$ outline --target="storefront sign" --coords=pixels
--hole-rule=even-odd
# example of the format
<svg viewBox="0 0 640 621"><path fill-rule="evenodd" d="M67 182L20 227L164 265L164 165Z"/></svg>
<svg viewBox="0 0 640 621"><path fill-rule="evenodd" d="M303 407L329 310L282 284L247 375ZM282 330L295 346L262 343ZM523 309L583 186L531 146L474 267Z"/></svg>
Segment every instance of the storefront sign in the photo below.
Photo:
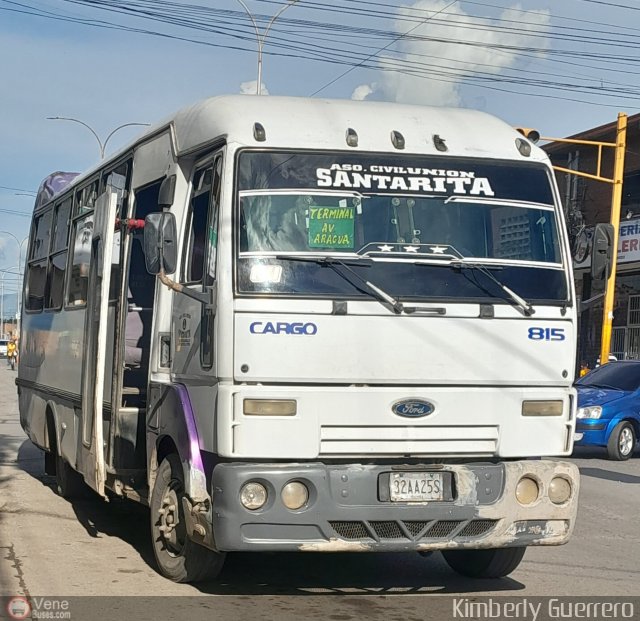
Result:
<svg viewBox="0 0 640 621"><path fill-rule="evenodd" d="M640 220L627 220L620 223L618 250L618 262L622 263L627 262L640 261Z"/></svg>

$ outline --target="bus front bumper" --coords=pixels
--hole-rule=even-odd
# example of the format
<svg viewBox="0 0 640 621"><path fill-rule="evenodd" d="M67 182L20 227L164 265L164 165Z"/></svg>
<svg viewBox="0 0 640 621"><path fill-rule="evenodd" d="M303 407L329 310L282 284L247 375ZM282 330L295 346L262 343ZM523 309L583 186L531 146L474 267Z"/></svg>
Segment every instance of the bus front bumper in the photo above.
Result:
<svg viewBox="0 0 640 621"><path fill-rule="evenodd" d="M536 545L560 545L568 541L575 523L580 476L575 465L567 462L535 460L517 462L432 465L428 464L392 465L306 463L302 464L218 464L213 471L211 520L213 548L222 551L426 551L442 549L514 547ZM389 498L389 472L445 472L444 478L449 481L449 499L425 502L392 502ZM303 482L309 490L309 502L300 510L289 510L283 503L280 495L283 487L291 481ZM248 482L260 482L267 490L267 502L258 510L247 510L240 501L241 488ZM523 476L532 479L538 484L539 494L536 500L525 506L516 499L516 487ZM557 477L569 481L571 488L570 498L561 504L552 503L548 494L550 482Z"/></svg>

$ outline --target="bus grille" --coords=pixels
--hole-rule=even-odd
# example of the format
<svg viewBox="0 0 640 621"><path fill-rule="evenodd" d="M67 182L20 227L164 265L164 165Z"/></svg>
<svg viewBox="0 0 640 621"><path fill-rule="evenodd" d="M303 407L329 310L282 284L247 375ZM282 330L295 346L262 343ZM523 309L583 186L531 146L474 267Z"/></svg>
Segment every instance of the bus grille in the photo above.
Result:
<svg viewBox="0 0 640 621"><path fill-rule="evenodd" d="M479 520L447 520L425 521L397 521L393 520L381 521L330 521L329 523L339 537L346 540L371 540L376 541L389 540L420 541L450 538L454 540L461 538L477 538L488 534L496 525L498 520L477 519Z"/></svg>

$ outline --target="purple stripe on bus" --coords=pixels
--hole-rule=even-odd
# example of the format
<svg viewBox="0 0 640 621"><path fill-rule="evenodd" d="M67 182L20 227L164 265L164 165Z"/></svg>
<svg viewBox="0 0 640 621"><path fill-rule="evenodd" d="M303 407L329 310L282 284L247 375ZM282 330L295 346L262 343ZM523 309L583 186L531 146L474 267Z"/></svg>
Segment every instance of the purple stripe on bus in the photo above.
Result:
<svg viewBox="0 0 640 621"><path fill-rule="evenodd" d="M185 386L181 384L172 384L179 396L183 412L189 438L189 457L191 466L196 469L202 472L203 476L205 475L204 468L200 451L198 433L194 415L188 392Z"/></svg>

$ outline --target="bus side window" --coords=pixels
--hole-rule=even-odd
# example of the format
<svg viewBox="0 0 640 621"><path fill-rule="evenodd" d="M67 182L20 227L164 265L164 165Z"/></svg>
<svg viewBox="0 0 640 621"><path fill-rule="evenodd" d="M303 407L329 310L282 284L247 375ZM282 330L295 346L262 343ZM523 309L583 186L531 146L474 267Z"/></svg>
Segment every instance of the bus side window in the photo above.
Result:
<svg viewBox="0 0 640 621"><path fill-rule="evenodd" d="M27 283L26 310L35 312L43 310L46 286L47 260L29 264Z"/></svg>
<svg viewBox="0 0 640 621"><path fill-rule="evenodd" d="M57 206L53 232L51 252L47 284L47 302L45 306L48 309L58 310L63 306L64 288L64 278L68 253L69 221L72 203L72 197Z"/></svg>
<svg viewBox="0 0 640 621"><path fill-rule="evenodd" d="M211 162L195 171L193 182L185 244L185 260L183 270L183 280L189 283L201 284L203 288L211 285L215 282L216 269L218 226L218 214L221 189L222 155L218 153ZM203 369L211 369L214 361L213 334L213 311L209 308L202 308L200 362Z"/></svg>
<svg viewBox="0 0 640 621"><path fill-rule="evenodd" d="M26 310L34 312L41 311L44 306L46 291L47 272L50 238L52 215L52 209L49 209L47 212L37 217L35 222L30 251L27 280Z"/></svg>
<svg viewBox="0 0 640 621"><path fill-rule="evenodd" d="M93 228L93 214L78 219L74 222L72 239L73 243L68 294L68 304L74 306L86 306L88 283L89 269Z"/></svg>
<svg viewBox="0 0 640 621"><path fill-rule="evenodd" d="M215 277L215 269L217 245L217 215L220 192L220 180L222 161L221 156L217 156L214 162L196 171L193 182L188 223L185 244L185 259L183 271L183 282L192 283L204 282L206 277L206 284L212 284Z"/></svg>

